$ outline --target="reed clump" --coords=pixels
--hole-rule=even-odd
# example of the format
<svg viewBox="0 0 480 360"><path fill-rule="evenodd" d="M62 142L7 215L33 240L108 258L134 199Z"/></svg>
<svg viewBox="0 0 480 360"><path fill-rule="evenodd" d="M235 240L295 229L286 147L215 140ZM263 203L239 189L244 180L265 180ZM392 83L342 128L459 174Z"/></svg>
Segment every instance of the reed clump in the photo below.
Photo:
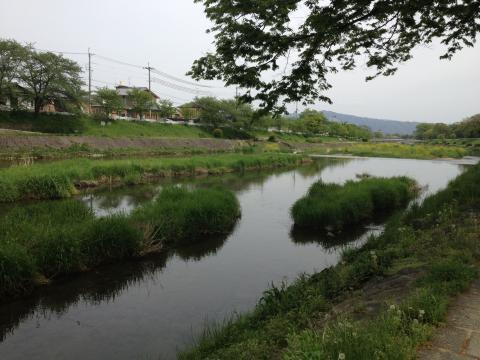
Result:
<svg viewBox="0 0 480 360"><path fill-rule="evenodd" d="M164 189L154 201L136 210L132 217L138 222L153 228L156 239L167 245L173 245L183 243L192 243L208 236L229 233L232 229L240 215L240 207L238 201L232 192L223 188L214 188L190 190L184 187L170 187Z"/></svg>
<svg viewBox="0 0 480 360"><path fill-rule="evenodd" d="M328 227L339 230L347 226L359 224L373 219L374 215L383 214L405 206L415 196L417 189L415 181L406 177L395 177L393 178L366 178L360 181L347 181L344 185L340 185L331 183L317 182L311 186L306 196L297 201L292 207L291 212L296 226L302 228L311 228L322 229Z"/></svg>
<svg viewBox="0 0 480 360"><path fill-rule="evenodd" d="M0 299L27 294L36 286L38 279L52 279L56 277L84 271L105 263L109 263L143 255L154 250L160 250L186 243L197 243L213 235L226 234L231 231L240 214L240 206L235 196L231 191L220 188L190 190L172 187L164 189L154 201L137 209L132 215L114 214L98 218L84 203L74 200L65 200L42 203L14 208L0 220Z"/></svg>

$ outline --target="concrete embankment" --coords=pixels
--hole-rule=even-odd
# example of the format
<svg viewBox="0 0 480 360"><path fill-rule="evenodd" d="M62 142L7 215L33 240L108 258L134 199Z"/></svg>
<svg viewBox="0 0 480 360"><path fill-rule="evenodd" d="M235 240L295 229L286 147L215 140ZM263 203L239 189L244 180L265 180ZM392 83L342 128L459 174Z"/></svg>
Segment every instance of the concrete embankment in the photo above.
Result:
<svg viewBox="0 0 480 360"><path fill-rule="evenodd" d="M26 135L10 136L0 135L0 150L15 151L37 149L66 149L73 146L79 145L83 145L96 150L127 149L188 149L193 148L202 150L221 151L232 151L241 147L248 145L248 141L240 140L214 139L202 138L195 139L191 138L113 138L86 136L70 136Z"/></svg>

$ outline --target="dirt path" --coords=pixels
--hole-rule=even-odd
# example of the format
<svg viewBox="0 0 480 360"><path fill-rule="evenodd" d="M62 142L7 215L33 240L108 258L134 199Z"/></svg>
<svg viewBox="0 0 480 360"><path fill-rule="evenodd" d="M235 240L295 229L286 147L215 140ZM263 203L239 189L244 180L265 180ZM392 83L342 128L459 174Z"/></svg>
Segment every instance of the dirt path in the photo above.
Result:
<svg viewBox="0 0 480 360"><path fill-rule="evenodd" d="M418 354L418 359L425 360L470 360L475 359L480 360L480 280L477 280L468 292L459 296L449 311L447 316L446 323L438 330L429 344L421 349Z"/></svg>

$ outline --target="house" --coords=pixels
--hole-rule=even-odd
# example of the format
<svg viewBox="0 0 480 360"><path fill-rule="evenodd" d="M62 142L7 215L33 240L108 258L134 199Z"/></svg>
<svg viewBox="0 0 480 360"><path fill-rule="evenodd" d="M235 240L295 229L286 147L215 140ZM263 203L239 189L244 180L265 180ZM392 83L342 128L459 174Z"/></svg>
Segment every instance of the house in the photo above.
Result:
<svg viewBox="0 0 480 360"><path fill-rule="evenodd" d="M157 95L146 87L132 87L123 85L119 85L115 87L115 89L122 99L123 103L123 108L120 112L112 114L114 118L140 119L141 118L140 114L136 113L133 109L133 105L129 96L129 92L133 89L139 89L148 92L152 95L156 102L161 98ZM147 112L143 114L143 119L156 121L161 120L160 116L157 109L153 108ZM96 114L104 112L100 104L92 104L91 113Z"/></svg>
<svg viewBox="0 0 480 360"><path fill-rule="evenodd" d="M189 103L191 104L186 104L179 107L178 107L177 111L175 115L175 118L179 120L190 121L194 121L199 119L201 110L202 110L200 106L194 103Z"/></svg>
<svg viewBox="0 0 480 360"><path fill-rule="evenodd" d="M34 111L34 102L28 89L14 82L10 87L7 94L4 97L0 98L0 110L5 111L19 110L30 111ZM70 101L61 95L58 95L57 100L47 100L39 112L47 113L66 112Z"/></svg>

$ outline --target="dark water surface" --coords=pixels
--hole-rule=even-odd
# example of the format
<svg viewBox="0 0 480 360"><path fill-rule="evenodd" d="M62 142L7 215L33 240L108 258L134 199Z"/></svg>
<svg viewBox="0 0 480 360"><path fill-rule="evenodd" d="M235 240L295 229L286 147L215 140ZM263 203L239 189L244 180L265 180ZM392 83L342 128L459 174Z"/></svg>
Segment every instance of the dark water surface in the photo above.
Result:
<svg viewBox="0 0 480 360"><path fill-rule="evenodd" d="M428 186L426 193L435 193L463 171L463 165L444 161L428 161L372 158L368 159L318 159L314 165L274 172L263 172L181 181L192 186L209 186L220 183L236 192L242 207L242 217L231 235L226 238L211 239L208 243L193 247L183 248L173 253L154 256L138 261L104 267L92 272L57 282L53 285L38 291L34 296L7 304L0 305L0 359L174 359L177 351L192 343L193 337L199 334L206 321L220 321L235 311L245 311L251 309L264 291L272 282L291 281L300 273L321 270L338 262L343 246L359 244L371 233L380 231L377 226L347 234L327 245L326 240L291 232L292 223L288 210L294 202L306 193L309 186L320 178L328 182L343 182L365 172L380 176L406 175L415 178L422 186ZM161 184L99 192L78 198L91 206L99 216L116 211L130 211L143 202L150 201L161 189Z"/></svg>

